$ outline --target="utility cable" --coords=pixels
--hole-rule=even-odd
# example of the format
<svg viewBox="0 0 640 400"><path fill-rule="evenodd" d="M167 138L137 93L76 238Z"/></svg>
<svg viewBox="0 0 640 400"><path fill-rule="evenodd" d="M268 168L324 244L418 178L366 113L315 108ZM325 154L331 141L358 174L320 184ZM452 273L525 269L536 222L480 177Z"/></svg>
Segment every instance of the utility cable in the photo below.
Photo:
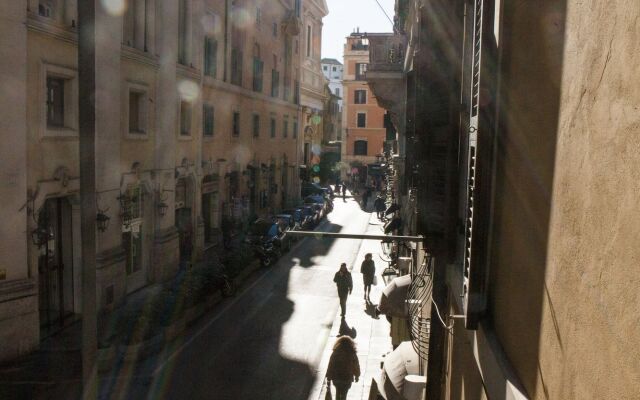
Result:
<svg viewBox="0 0 640 400"><path fill-rule="evenodd" d="M394 31L395 33L395 25L393 21L389 16L378 0L375 0L375 1L379 7L391 24Z"/></svg>

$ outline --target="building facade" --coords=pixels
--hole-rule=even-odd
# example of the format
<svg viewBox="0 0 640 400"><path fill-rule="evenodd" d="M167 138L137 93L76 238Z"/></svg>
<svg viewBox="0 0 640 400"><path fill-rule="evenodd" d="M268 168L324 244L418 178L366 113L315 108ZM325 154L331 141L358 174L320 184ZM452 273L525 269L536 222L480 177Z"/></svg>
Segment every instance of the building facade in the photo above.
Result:
<svg viewBox="0 0 640 400"><path fill-rule="evenodd" d="M298 172L302 150L302 117L297 90L302 58L297 46L302 24L300 0L281 0L267 6L250 0L182 0L176 1L132 0L119 7L117 2L99 2L97 22L101 31L96 50L96 145L97 219L103 222L97 236L97 299L100 310L114 307L128 294L150 284L172 278L181 266L198 261L209 251L217 251L222 217L239 220L254 215L268 214L299 200L300 188ZM0 361L34 350L41 339L82 314L80 290L81 252L79 190L77 26L76 1L27 0L3 3L0 9L3 16L0 71L3 88L3 114L0 130L5 143L0 163L9 183L0 191L8 206L2 210L0 288Z"/></svg>
<svg viewBox="0 0 640 400"><path fill-rule="evenodd" d="M386 110L380 106L366 79L366 73L369 62L369 40L365 34L358 32L353 32L346 40L344 48L344 69L343 86L344 90L343 117L342 163L342 179L348 178L354 182L366 183L368 175L368 165L377 163L379 156L383 153L384 143L386 138L385 117Z"/></svg>
<svg viewBox="0 0 640 400"><path fill-rule="evenodd" d="M367 80L390 114L398 132L395 150L389 154L388 180L402 212L402 234L425 236L423 248L404 252L413 259L411 288L407 300L414 305L409 321L412 343L420 356L427 385L423 399L631 399L637 397L640 368L636 356L640 338L636 326L640 313L630 305L639 302L634 277L640 250L630 244L640 218L636 198L639 169L637 146L639 89L626 84L640 80L637 64L640 53L626 50L637 47L638 9L633 1L616 1L588 6L576 0L527 4L521 2L477 0L441 1L397 0L395 35L370 39L372 50Z"/></svg>
<svg viewBox="0 0 640 400"><path fill-rule="evenodd" d="M343 102L342 97L343 99L344 92L342 83L344 74L344 67L342 63L335 59L327 58L323 58L321 61L322 71L325 77L325 78L329 80L329 86L331 93L339 98L339 105L342 109Z"/></svg>
<svg viewBox="0 0 640 400"><path fill-rule="evenodd" d="M322 147L323 125L322 115L325 102L324 79L321 68L322 24L322 18L328 14L328 7L325 0L307 0L302 5L302 29L300 46L301 51L300 58L300 104L302 108L303 142L301 165L304 170L302 176L306 179L311 179L317 175L312 166L319 165Z"/></svg>

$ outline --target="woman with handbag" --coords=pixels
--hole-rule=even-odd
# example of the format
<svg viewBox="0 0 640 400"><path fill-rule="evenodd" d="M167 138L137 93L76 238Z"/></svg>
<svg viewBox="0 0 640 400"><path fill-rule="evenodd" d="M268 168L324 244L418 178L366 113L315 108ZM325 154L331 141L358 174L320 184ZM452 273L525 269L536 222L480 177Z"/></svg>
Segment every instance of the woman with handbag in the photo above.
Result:
<svg viewBox="0 0 640 400"><path fill-rule="evenodd" d="M349 336L343 336L338 338L333 348L332 354L330 358L326 376L327 380L327 390L330 394L330 383L332 382L336 389L336 400L346 400L348 391L351 386L353 381L358 382L360 375L359 361L357 357L356 349L354 341Z"/></svg>

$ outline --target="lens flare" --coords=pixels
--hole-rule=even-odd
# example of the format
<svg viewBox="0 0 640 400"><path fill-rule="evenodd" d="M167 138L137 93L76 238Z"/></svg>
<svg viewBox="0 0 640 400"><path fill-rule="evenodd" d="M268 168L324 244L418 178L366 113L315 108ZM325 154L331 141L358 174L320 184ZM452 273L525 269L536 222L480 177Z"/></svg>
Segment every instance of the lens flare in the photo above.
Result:
<svg viewBox="0 0 640 400"><path fill-rule="evenodd" d="M113 16L119 16L123 15L127 8L127 0L101 0L100 2L107 13Z"/></svg>

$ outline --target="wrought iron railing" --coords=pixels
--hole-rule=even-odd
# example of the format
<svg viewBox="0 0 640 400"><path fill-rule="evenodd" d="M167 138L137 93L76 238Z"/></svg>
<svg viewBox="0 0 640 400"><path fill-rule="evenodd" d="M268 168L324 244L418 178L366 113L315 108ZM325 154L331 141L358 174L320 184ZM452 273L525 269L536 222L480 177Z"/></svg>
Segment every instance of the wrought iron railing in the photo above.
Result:
<svg viewBox="0 0 640 400"><path fill-rule="evenodd" d="M421 361L420 366L426 365L428 358L431 320L430 314L433 285L432 277L433 269L433 259L430 255L426 255L421 265L412 271L412 281L407 294L407 301L409 314L410 332L410 336L412 344Z"/></svg>

